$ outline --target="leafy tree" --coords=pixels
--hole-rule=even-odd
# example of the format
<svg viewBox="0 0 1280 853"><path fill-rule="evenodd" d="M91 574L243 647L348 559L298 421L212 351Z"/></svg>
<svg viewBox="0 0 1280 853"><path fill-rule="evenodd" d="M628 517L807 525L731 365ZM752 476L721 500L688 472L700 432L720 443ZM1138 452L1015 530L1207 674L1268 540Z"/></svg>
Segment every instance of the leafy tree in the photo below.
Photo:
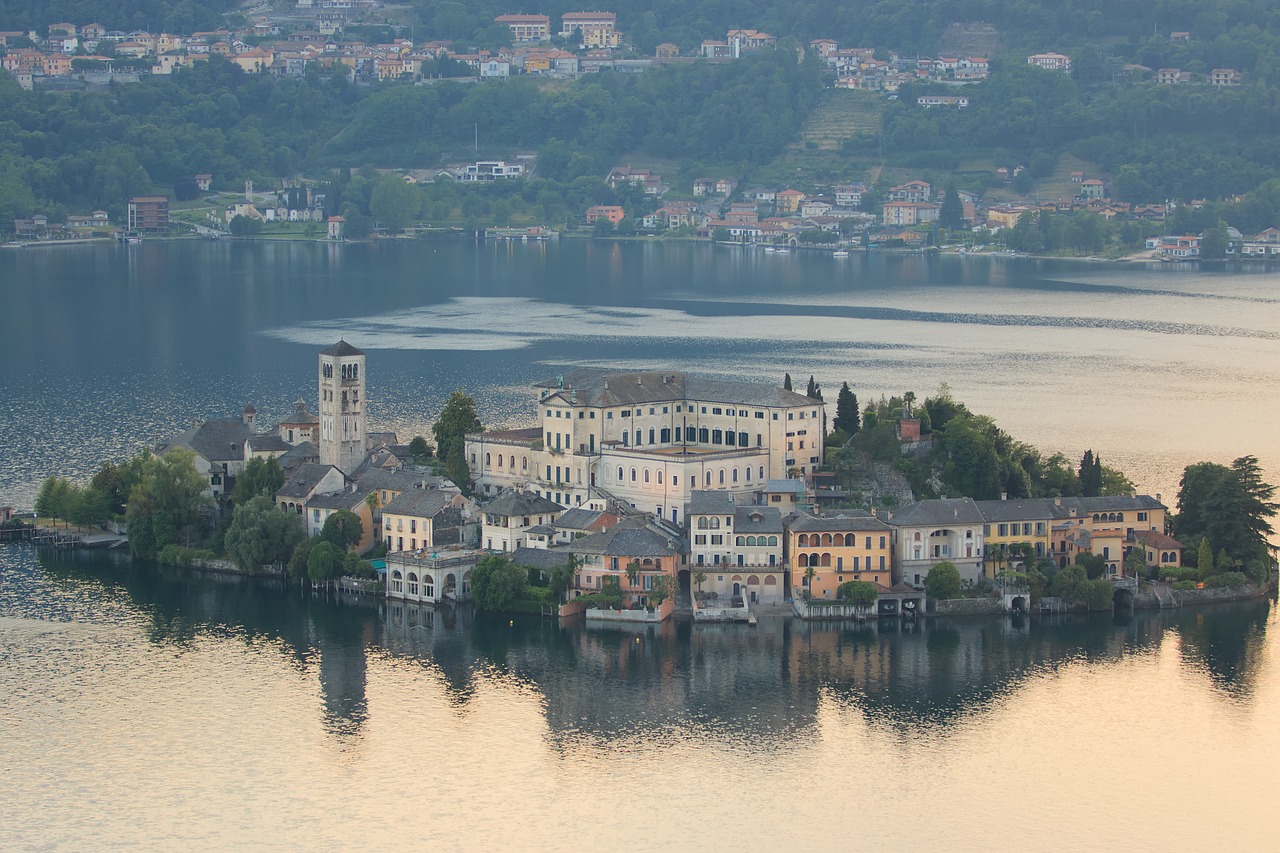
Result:
<svg viewBox="0 0 1280 853"><path fill-rule="evenodd" d="M319 538L332 544L341 551L345 552L359 544L365 534L362 519L354 513L348 510L338 510L328 515Z"/></svg>
<svg viewBox="0 0 1280 853"><path fill-rule="evenodd" d="M103 494L106 499L108 510L111 515L120 515L124 513L128 497L128 486L123 472L121 468L111 463L105 463L91 480L90 486Z"/></svg>
<svg viewBox="0 0 1280 853"><path fill-rule="evenodd" d="M283 486L285 478L277 458L264 459L260 457L254 457L247 462L241 474L237 476L235 486L231 494L232 503L242 505L255 496L264 495L271 496Z"/></svg>
<svg viewBox="0 0 1280 853"><path fill-rule="evenodd" d="M1101 555L1084 552L1077 553L1074 561L1075 565L1082 567L1086 573L1087 579L1095 579L1103 577L1107 571L1107 560Z"/></svg>
<svg viewBox="0 0 1280 853"><path fill-rule="evenodd" d="M255 236L261 233L264 226L262 220L258 218L244 215L236 215L230 222L228 227L230 232L233 237L250 237Z"/></svg>
<svg viewBox="0 0 1280 853"><path fill-rule="evenodd" d="M144 456L140 465L139 480L130 492L126 515L131 553L140 558L153 559L164 546L172 544L191 545L207 528L207 514L213 507L205 478L195 469L193 453L185 448L174 448L161 457L149 455Z"/></svg>
<svg viewBox="0 0 1280 853"><path fill-rule="evenodd" d="M1268 539L1274 534L1270 520L1280 508L1274 500L1276 488L1262 479L1259 463L1255 456L1246 456L1235 459L1230 467L1212 463L1199 463L1184 470L1178 497L1179 511L1176 522L1178 535L1187 538L1202 534L1242 564L1268 557Z"/></svg>
<svg viewBox="0 0 1280 853"><path fill-rule="evenodd" d="M95 526L103 523L111 516L108 496L92 486L86 488L74 490L74 500L70 512L70 520L78 525L89 526Z"/></svg>
<svg viewBox="0 0 1280 853"><path fill-rule="evenodd" d="M1226 256L1229 240L1226 221L1219 221L1215 227L1206 231L1201 235L1200 256L1206 259L1220 259Z"/></svg>
<svg viewBox="0 0 1280 853"><path fill-rule="evenodd" d="M837 599L851 604L865 606L873 604L878 600L878 592L874 583L864 581L849 581L840 585L837 590Z"/></svg>
<svg viewBox="0 0 1280 853"><path fill-rule="evenodd" d="M451 394L432 428L438 455L444 459L451 472L451 480L455 453L465 469L464 443L466 434L480 432L483 428L477 415L474 399L460 389Z"/></svg>
<svg viewBox="0 0 1280 853"><path fill-rule="evenodd" d="M263 565L289 561L301 541L307 538L301 519L297 514L282 511L265 495L258 495L235 507L230 525L224 539L224 547L228 556L244 571L252 573Z"/></svg>
<svg viewBox="0 0 1280 853"><path fill-rule="evenodd" d="M525 597L527 593L528 577L525 570L515 565L504 556L495 554L480 559L472 573L472 594L477 606L484 610L503 610L511 603Z"/></svg>
<svg viewBox="0 0 1280 853"><path fill-rule="evenodd" d="M931 567L926 578L926 591L929 596L936 599L949 599L959 597L961 590L961 577L958 569L954 563L949 561L942 561Z"/></svg>
<svg viewBox="0 0 1280 853"><path fill-rule="evenodd" d="M377 182L370 200L370 211L374 217L391 231L397 233L402 230L414 220L420 209L421 195L417 188L394 175L386 175Z"/></svg>
<svg viewBox="0 0 1280 853"><path fill-rule="evenodd" d="M699 568L694 571L692 578L693 582L701 592L701 585L707 581L707 575L705 571Z"/></svg>
<svg viewBox="0 0 1280 853"><path fill-rule="evenodd" d="M1124 572L1126 576L1140 579L1146 576L1147 572L1147 566L1144 547L1139 545L1132 548L1130 552L1125 559L1124 564Z"/></svg>
<svg viewBox="0 0 1280 853"><path fill-rule="evenodd" d="M307 575L313 583L326 583L331 581L339 575L343 564L343 553L335 546L329 542L321 540L311 548L307 558Z"/></svg>
<svg viewBox="0 0 1280 853"><path fill-rule="evenodd" d="M1202 580L1215 574L1215 563L1213 551L1209 538L1206 536L1201 538L1197 554L1197 570Z"/></svg>
<svg viewBox="0 0 1280 853"><path fill-rule="evenodd" d="M410 442L408 446L409 451L413 456L415 462L422 462L431 458L434 453L434 448L428 443L424 437L419 435L414 437Z"/></svg>
<svg viewBox="0 0 1280 853"><path fill-rule="evenodd" d="M177 201L188 201L197 198L199 194L198 186L194 178L190 176L184 176L176 179L173 186L174 196Z"/></svg>
<svg viewBox="0 0 1280 853"><path fill-rule="evenodd" d="M290 577L297 579L308 578L308 563L311 551L322 540L308 536L298 543L293 552L287 565L287 572Z"/></svg>
<svg viewBox="0 0 1280 853"><path fill-rule="evenodd" d="M1085 585L1089 580L1084 566L1077 564L1065 567L1058 571L1050 586L1051 594L1063 599L1066 603L1081 603L1085 597Z"/></svg>

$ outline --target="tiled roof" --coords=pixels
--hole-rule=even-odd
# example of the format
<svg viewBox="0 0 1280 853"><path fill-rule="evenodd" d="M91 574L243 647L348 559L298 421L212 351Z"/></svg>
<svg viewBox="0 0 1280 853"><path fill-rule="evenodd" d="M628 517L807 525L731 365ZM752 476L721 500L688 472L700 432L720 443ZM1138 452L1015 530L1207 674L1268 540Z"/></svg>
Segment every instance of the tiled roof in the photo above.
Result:
<svg viewBox="0 0 1280 853"><path fill-rule="evenodd" d="M1053 499L1039 499L991 500L974 501L986 522L1003 522L1054 518L1056 513Z"/></svg>
<svg viewBox="0 0 1280 853"><path fill-rule="evenodd" d="M334 493L315 495L307 499L305 504L308 509L315 508L339 510L340 509L351 510L359 506L364 500L364 496L350 491L343 491Z"/></svg>
<svg viewBox="0 0 1280 853"><path fill-rule="evenodd" d="M339 342L322 350L320 354L332 356L361 356L365 354L344 340L340 340Z"/></svg>
<svg viewBox="0 0 1280 853"><path fill-rule="evenodd" d="M905 527L914 526L933 526L953 524L975 525L984 523L984 519L975 502L970 497L949 499L929 499L907 504L892 512L889 521L893 526Z"/></svg>
<svg viewBox="0 0 1280 853"><path fill-rule="evenodd" d="M268 433L266 434L256 435L249 437L248 442L252 452L276 452L283 453L288 451L291 446L285 442L277 433Z"/></svg>
<svg viewBox="0 0 1280 853"><path fill-rule="evenodd" d="M563 511L564 507L548 499L526 491L507 490L488 503L482 505L481 510L486 513L503 516L521 516L545 513L554 513Z"/></svg>
<svg viewBox="0 0 1280 853"><path fill-rule="evenodd" d="M241 461L244 457L243 444L253 434L241 418L208 420L170 440L159 445L156 450L161 453L178 446L189 448L210 462Z"/></svg>
<svg viewBox="0 0 1280 853"><path fill-rule="evenodd" d="M734 511L734 503L730 492L717 490L693 490L690 495L689 515L731 515Z"/></svg>
<svg viewBox="0 0 1280 853"><path fill-rule="evenodd" d="M276 493L278 497L307 498L328 473L336 469L332 465L317 463L303 463Z"/></svg>
<svg viewBox="0 0 1280 853"><path fill-rule="evenodd" d="M549 549L520 547L511 552L508 559L517 566L546 570L557 568L564 565L572 555L566 549Z"/></svg>
<svg viewBox="0 0 1280 853"><path fill-rule="evenodd" d="M442 509L450 503L454 496L449 493L431 489L426 490L413 488L405 491L393 498L382 510L384 515L402 515L423 518L433 517Z"/></svg>
<svg viewBox="0 0 1280 853"><path fill-rule="evenodd" d="M747 506L742 506L734 508L734 532L743 534L754 533L781 534L783 530L783 523L780 510L775 507Z"/></svg>
<svg viewBox="0 0 1280 853"><path fill-rule="evenodd" d="M881 519L861 510L844 510L841 514L829 516L814 516L801 512L790 513L782 522L790 530L802 532L843 532L852 530L863 531L888 531L891 527Z"/></svg>
<svg viewBox="0 0 1280 853"><path fill-rule="evenodd" d="M535 387L562 390L566 398L574 398L577 403L590 406L614 406L689 400L766 407L818 406L821 402L769 384L741 380L721 379L677 372L623 373L594 368L577 368L558 378L535 383Z"/></svg>
<svg viewBox="0 0 1280 853"><path fill-rule="evenodd" d="M655 529L642 521L629 519L606 531L592 534L575 541L568 547L574 553L627 557L652 557L671 556L679 552L679 544L665 533Z"/></svg>

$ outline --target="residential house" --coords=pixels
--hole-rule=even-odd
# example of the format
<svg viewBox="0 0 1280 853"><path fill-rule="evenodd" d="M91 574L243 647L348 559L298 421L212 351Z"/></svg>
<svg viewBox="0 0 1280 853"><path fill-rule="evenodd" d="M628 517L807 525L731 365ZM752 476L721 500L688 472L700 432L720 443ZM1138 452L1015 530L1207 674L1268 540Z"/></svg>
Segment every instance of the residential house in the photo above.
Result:
<svg viewBox="0 0 1280 853"><path fill-rule="evenodd" d="M1033 558L1041 558L1052 553L1052 529L1055 518L1055 506L1051 499L1012 500L1002 499L975 502L984 520L983 530L985 575L992 578L1017 563L1014 553Z"/></svg>
<svg viewBox="0 0 1280 853"><path fill-rule="evenodd" d="M786 555L793 595L830 600L835 598L840 584L851 581L864 581L892 587L894 572L892 553L893 529L874 514L858 510L842 510L836 515L813 516L803 512L792 513L782 520L786 533Z"/></svg>
<svg viewBox="0 0 1280 853"><path fill-rule="evenodd" d="M1162 84L1187 84L1193 82L1193 76L1191 72L1182 70L1178 68L1161 68L1156 71L1156 82Z"/></svg>
<svg viewBox="0 0 1280 853"><path fill-rule="evenodd" d="M813 506L813 496L809 491L804 480L799 478L768 479L764 485L756 493L757 503L777 509L783 518L795 512L811 510Z"/></svg>
<svg viewBox="0 0 1280 853"><path fill-rule="evenodd" d="M702 178L694 180L692 188L694 197L702 197L710 195L714 193L715 183L713 179Z"/></svg>
<svg viewBox="0 0 1280 853"><path fill-rule="evenodd" d="M525 546L538 547L529 541L527 534L531 528L547 528L540 546L545 548L554 530L551 526L565 510L563 506L531 492L517 489L506 489L496 497L479 508L482 513L481 543L485 549L509 552Z"/></svg>
<svg viewBox="0 0 1280 853"><path fill-rule="evenodd" d="M968 97L962 96L926 95L917 97L917 104L923 108L940 107L947 107L959 109L966 109L970 103Z"/></svg>
<svg viewBox="0 0 1280 853"><path fill-rule="evenodd" d="M598 592L610 586L618 588L632 604L646 604L654 583L659 577L666 576L677 579L684 574L683 588L688 582L688 570L684 568L684 547L679 533L652 520L628 517L607 530L577 539L564 548L580 560L571 595ZM633 577L627 575L630 566Z"/></svg>
<svg viewBox="0 0 1280 853"><path fill-rule="evenodd" d="M646 169L633 169L628 166L619 166L612 169L606 178L606 182L611 188L615 189L623 183L628 183L642 187L646 195L660 196L665 192L666 188L662 181L662 177Z"/></svg>
<svg viewBox="0 0 1280 853"><path fill-rule="evenodd" d="M891 187L889 191L889 200L894 201L919 202L929 202L932 197L932 187L929 183L922 180L914 180L897 186Z"/></svg>
<svg viewBox="0 0 1280 853"><path fill-rule="evenodd" d="M100 210L96 210L87 215L81 214L73 214L68 216L67 225L70 228L105 228L110 227L110 222L109 215L106 211Z"/></svg>
<svg viewBox="0 0 1280 853"><path fill-rule="evenodd" d="M802 201L798 212L802 217L824 216L833 209L834 206L830 200L819 198L807 198Z"/></svg>
<svg viewBox="0 0 1280 853"><path fill-rule="evenodd" d="M1208 81L1210 85L1219 86L1237 86L1241 84L1244 76L1237 70L1228 68L1214 68L1208 76Z"/></svg>
<svg viewBox="0 0 1280 853"><path fill-rule="evenodd" d="M745 53L759 50L768 47L776 46L776 38L770 34L750 29L732 29L727 32L726 41L733 57L737 58Z"/></svg>
<svg viewBox="0 0 1280 853"><path fill-rule="evenodd" d="M952 499L928 499L907 504L888 514L886 520L893 528L893 559L895 578L916 587L922 586L932 565L942 561L949 561L956 565L963 580L971 584L983 576L984 534L985 519L972 498Z"/></svg>
<svg viewBox="0 0 1280 853"><path fill-rule="evenodd" d="M496 16L495 22L509 27L512 33L513 41L517 43L546 41L550 39L550 17L540 14L509 14Z"/></svg>
<svg viewBox="0 0 1280 853"><path fill-rule="evenodd" d="M458 492L431 488L427 489L410 488L391 498L380 510L382 538L389 552L415 554L438 548L460 544L463 537L464 509L469 501Z"/></svg>
<svg viewBox="0 0 1280 853"><path fill-rule="evenodd" d="M1134 531L1132 547L1140 548L1144 556L1146 564L1150 569L1181 568L1183 564L1184 546L1177 540L1160 531L1154 530Z"/></svg>
<svg viewBox="0 0 1280 853"><path fill-rule="evenodd" d="M303 516L309 535L314 537L320 536L329 517L339 511L351 512L360 519L362 527L361 539L354 547L355 552L363 552L373 546L380 538L374 523L372 509L366 501L366 495L346 488L335 492L314 494L303 502Z"/></svg>
<svg viewBox="0 0 1280 853"><path fill-rule="evenodd" d="M1100 199L1104 197L1105 193L1105 185L1103 181L1098 179L1088 179L1082 181L1080 187L1080 197L1084 199Z"/></svg>
<svg viewBox="0 0 1280 853"><path fill-rule="evenodd" d="M616 15L611 12L570 12L562 15L562 27L560 35L567 38L578 32L581 36L581 43L584 47L613 49L620 45L620 34L616 29Z"/></svg>
<svg viewBox="0 0 1280 853"><path fill-rule="evenodd" d="M623 208L619 206L609 205L593 205L588 207L585 213L586 222L589 224L594 224L601 220L605 220L615 225L621 222L625 217L625 212Z"/></svg>
<svg viewBox="0 0 1280 853"><path fill-rule="evenodd" d="M128 199L126 229L130 231L146 233L158 233L166 231L169 225L169 199L165 196L138 196Z"/></svg>
<svg viewBox="0 0 1280 853"><path fill-rule="evenodd" d="M521 177L524 173L524 166L520 164L510 164L500 160L498 161L481 161L467 165L459 177L462 182L488 182L503 179L513 179Z"/></svg>
<svg viewBox="0 0 1280 853"><path fill-rule="evenodd" d="M929 202L890 201L883 206L882 217L883 224L887 226L904 226L908 227L937 220L941 205Z"/></svg>
<svg viewBox="0 0 1280 853"><path fill-rule="evenodd" d="M216 498L230 491L235 477L242 471L247 457L246 442L255 435L256 413L252 405L247 405L240 418L212 419L200 422L174 438L156 445L155 452L160 455L179 447L192 451L195 468L208 485L208 491Z"/></svg>
<svg viewBox="0 0 1280 853"><path fill-rule="evenodd" d="M679 46L672 43L661 43L655 49L655 57L661 59L673 59L680 57L680 50Z"/></svg>
<svg viewBox="0 0 1280 853"><path fill-rule="evenodd" d="M1069 73L1071 69L1071 61L1069 57L1056 53L1044 53L1027 56L1027 63L1045 70Z"/></svg>
<svg viewBox="0 0 1280 853"><path fill-rule="evenodd" d="M805 198L805 193L792 189L787 189L776 193L775 198L775 202L776 210L779 215L785 215L794 214L798 212L800 204Z"/></svg>
<svg viewBox="0 0 1280 853"><path fill-rule="evenodd" d="M304 463L298 467L285 483L273 495L274 503L284 511L297 513L302 516L307 501L318 494L332 494L346 490L350 481L342 471L332 465L317 463Z"/></svg>
<svg viewBox="0 0 1280 853"><path fill-rule="evenodd" d="M848 208L854 208L861 205L863 195L866 191L866 185L859 183L852 184L842 184L834 187L833 194L837 207Z"/></svg>

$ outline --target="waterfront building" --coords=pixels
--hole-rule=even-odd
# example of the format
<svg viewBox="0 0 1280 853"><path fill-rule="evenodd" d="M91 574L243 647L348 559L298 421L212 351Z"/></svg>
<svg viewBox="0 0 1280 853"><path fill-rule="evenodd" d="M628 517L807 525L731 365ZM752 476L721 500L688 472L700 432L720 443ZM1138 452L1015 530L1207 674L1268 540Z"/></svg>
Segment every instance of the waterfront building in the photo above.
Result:
<svg viewBox="0 0 1280 853"><path fill-rule="evenodd" d="M451 548L432 551L406 551L387 554L386 561L388 598L424 604L435 604L444 601L466 601L471 599L472 572L479 559L487 556L487 552L461 548Z"/></svg>
<svg viewBox="0 0 1280 853"><path fill-rule="evenodd" d="M677 579L682 593L687 594L689 590L689 571L684 565L683 533L654 520L631 516L608 530L578 539L565 548L579 560L572 596L616 586L634 604L646 605L655 580L664 575ZM628 576L629 566L635 578Z"/></svg>
<svg viewBox="0 0 1280 853"><path fill-rule="evenodd" d="M695 583L696 590L704 596L728 601L739 596L751 603L768 603L783 600L786 594L782 515L776 507L736 504L732 492L697 490L691 494L688 522L690 530L689 567L691 572L701 571L705 577L701 583Z"/></svg>
<svg viewBox="0 0 1280 853"><path fill-rule="evenodd" d="M893 528L893 566L894 578L916 587L923 585L931 567L940 561L950 561L957 566L962 580L972 583L982 577L984 548L983 528L986 523L975 501L966 497L922 500L907 504L887 515L886 520Z"/></svg>
<svg viewBox="0 0 1280 853"><path fill-rule="evenodd" d="M373 546L378 539L378 534L374 524L371 508L366 500L366 495L349 489L345 489L340 491L322 494L318 493L306 498L303 505L303 514L309 536L320 536L329 517L340 510L351 512L359 518L362 524L362 535L360 540L354 547L355 551L362 552Z"/></svg>
<svg viewBox="0 0 1280 853"><path fill-rule="evenodd" d="M591 534L604 531L617 524L621 519L620 515L607 509L597 509L587 505L567 509L551 525L555 531L551 544L556 545L564 545Z"/></svg>
<svg viewBox="0 0 1280 853"><path fill-rule="evenodd" d="M409 488L393 496L380 510L382 537L389 553L417 553L421 551L465 544L465 512L470 502L459 493L436 489Z"/></svg>
<svg viewBox="0 0 1280 853"><path fill-rule="evenodd" d="M165 196L137 196L129 199L127 208L126 231L143 233L161 233L167 230L169 225L169 199Z"/></svg>
<svg viewBox="0 0 1280 853"><path fill-rule="evenodd" d="M251 438L255 437L256 409L250 404L245 407L240 418L211 419L199 422L173 439L158 443L154 451L160 455L179 447L189 450L194 454L193 462L197 471L208 484L208 490L216 499L230 491L236 477L242 470L252 451L247 446Z"/></svg>
<svg viewBox="0 0 1280 853"><path fill-rule="evenodd" d="M1051 534L1056 514L1053 499L1027 499L1022 500L991 500L975 502L983 518L984 558L985 575L992 578L1020 560L1012 556L1016 551L1039 559L1052 551Z"/></svg>
<svg viewBox="0 0 1280 853"><path fill-rule="evenodd" d="M786 532L785 556L794 596L803 596L806 592L814 599L834 599L841 584L851 581L867 581L887 588L893 585L894 569L892 556L893 531L889 524L867 511L845 510L834 516L817 516L802 512L793 513L781 520ZM814 570L812 578L807 576L810 569Z"/></svg>
<svg viewBox="0 0 1280 853"><path fill-rule="evenodd" d="M803 476L823 464L823 403L769 384L668 372L623 373L585 368L536 384L539 427L467 435L465 453L478 494L495 495L504 488L527 490L565 506L580 506L593 493L679 524L684 520L692 491L700 488L730 491L739 503L752 503L751 497L771 479L783 479L792 471Z"/></svg>
<svg viewBox="0 0 1280 853"><path fill-rule="evenodd" d="M319 395L319 450L322 463L336 466L346 473L352 473L364 460L368 449L365 418L365 353L342 340L320 352L318 373Z"/></svg>
<svg viewBox="0 0 1280 853"><path fill-rule="evenodd" d="M347 488L349 481L342 471L332 465L323 463L303 463L274 494L274 503L283 510L303 514L308 500L317 495L341 492Z"/></svg>

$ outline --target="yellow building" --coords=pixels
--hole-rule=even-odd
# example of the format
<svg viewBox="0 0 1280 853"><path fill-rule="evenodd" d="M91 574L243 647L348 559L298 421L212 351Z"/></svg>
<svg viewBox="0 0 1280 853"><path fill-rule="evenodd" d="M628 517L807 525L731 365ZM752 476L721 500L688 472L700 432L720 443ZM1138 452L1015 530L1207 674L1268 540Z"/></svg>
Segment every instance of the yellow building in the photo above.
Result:
<svg viewBox="0 0 1280 853"><path fill-rule="evenodd" d="M1027 499L1023 500L992 500L975 502L984 520L984 575L991 578L1021 562L1024 557L1039 558L1052 553L1052 532L1055 506L1052 499Z"/></svg>
<svg viewBox="0 0 1280 853"><path fill-rule="evenodd" d="M837 516L813 516L799 511L783 519L785 534L784 560L790 571L793 595L803 595L807 592L815 599L834 599L840 584L850 581L868 581L890 588L893 584L892 574L891 529L888 524L866 512L851 510ZM815 570L810 578L809 569Z"/></svg>

